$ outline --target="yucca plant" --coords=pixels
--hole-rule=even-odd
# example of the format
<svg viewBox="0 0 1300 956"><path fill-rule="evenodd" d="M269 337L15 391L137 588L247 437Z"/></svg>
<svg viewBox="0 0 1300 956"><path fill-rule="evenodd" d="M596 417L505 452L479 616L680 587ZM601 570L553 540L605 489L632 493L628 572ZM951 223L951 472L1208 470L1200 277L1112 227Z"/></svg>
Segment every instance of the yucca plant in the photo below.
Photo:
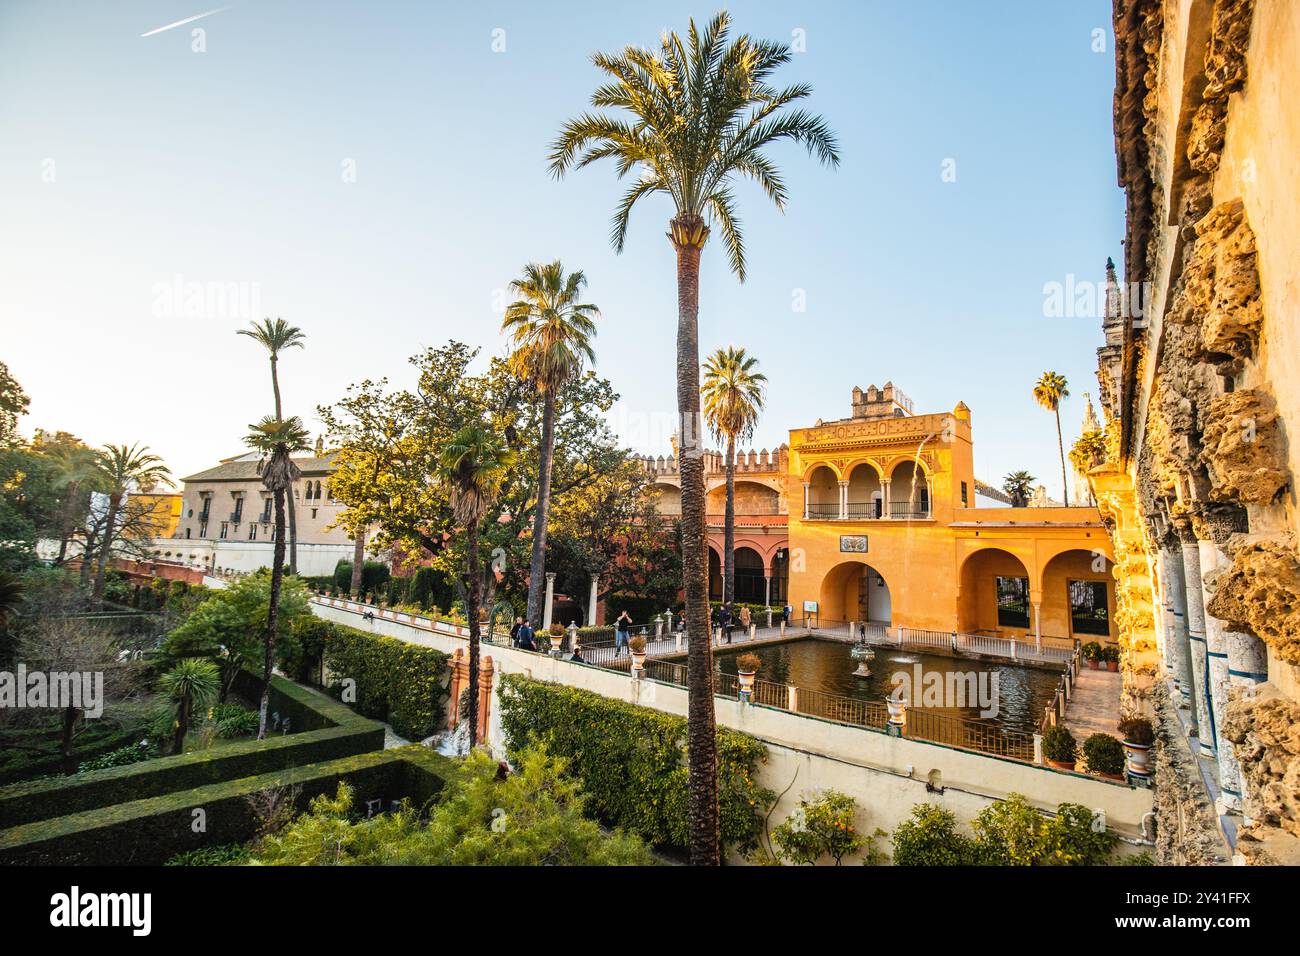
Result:
<svg viewBox="0 0 1300 956"><path fill-rule="evenodd" d="M159 678L158 688L164 699L168 714L172 720L172 754L183 753L185 738L195 714L205 710L215 701L221 686L220 673L216 665L210 661L202 658L184 658Z"/></svg>
<svg viewBox="0 0 1300 956"><path fill-rule="evenodd" d="M677 263L677 398L680 424L679 467L681 477L683 572L688 636L688 719L690 858L697 865L720 864L712 663L710 646L703 445L700 424L698 317L700 259L712 226L719 228L732 270L742 282L746 271L745 249L733 186L737 178L753 179L778 208L784 208L788 193L780 171L764 150L781 140L794 141L826 164L839 165L836 138L824 119L800 109L787 109L812 94L806 83L777 88L769 84L774 72L792 59L788 45L743 35L730 39L730 17L723 11L700 30L692 19L685 38L666 30L657 51L631 45L615 54L596 53L591 62L609 78L592 93L592 106L620 113L587 112L567 122L554 144L550 167L555 177L605 158L614 159L619 177L633 176L612 220L611 241L622 252L633 207L640 199L657 193L668 196L675 208L667 230Z"/></svg>

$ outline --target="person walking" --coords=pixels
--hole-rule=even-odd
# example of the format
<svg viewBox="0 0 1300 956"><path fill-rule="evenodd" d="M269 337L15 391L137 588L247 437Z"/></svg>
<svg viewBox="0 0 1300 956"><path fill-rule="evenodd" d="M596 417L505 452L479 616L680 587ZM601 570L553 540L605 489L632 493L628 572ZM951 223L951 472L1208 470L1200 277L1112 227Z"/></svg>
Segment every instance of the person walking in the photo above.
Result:
<svg viewBox="0 0 1300 956"><path fill-rule="evenodd" d="M783 617L783 623L788 627L791 621L793 610L792 605L787 602L783 607L782 615Z"/></svg>
<svg viewBox="0 0 1300 956"><path fill-rule="evenodd" d="M523 617L516 617L514 622L510 630L510 637L512 645L518 647L518 635L523 621Z"/></svg>
<svg viewBox="0 0 1300 956"><path fill-rule="evenodd" d="M748 637L752 619L751 611L747 605L742 605L739 614L740 623L745 637Z"/></svg>
<svg viewBox="0 0 1300 956"><path fill-rule="evenodd" d="M615 657L619 656L622 649L628 645L632 620L626 609L623 609L620 614L615 623L616 636Z"/></svg>
<svg viewBox="0 0 1300 956"><path fill-rule="evenodd" d="M526 619L521 621L517 635L517 643L519 648L532 651L537 650L534 638L534 631Z"/></svg>

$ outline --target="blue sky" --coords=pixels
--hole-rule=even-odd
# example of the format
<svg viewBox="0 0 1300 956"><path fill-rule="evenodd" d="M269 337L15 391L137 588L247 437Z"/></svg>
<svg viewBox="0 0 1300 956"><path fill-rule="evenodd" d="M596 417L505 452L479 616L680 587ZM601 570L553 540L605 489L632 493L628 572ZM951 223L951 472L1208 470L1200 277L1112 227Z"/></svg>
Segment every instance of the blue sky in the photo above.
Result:
<svg viewBox="0 0 1300 956"><path fill-rule="evenodd" d="M558 258L589 275L589 299L602 308L596 367L624 396L612 423L639 451L666 452L674 405L675 277L664 198L639 205L623 255L608 246L608 220L620 192L612 169L598 165L557 183L546 173L547 146L564 120L583 109L598 78L588 54L655 39L717 9L696 3L444 3L240 2L210 17L144 38L141 34L221 5L219 0L89 3L0 1L0 354L34 399L24 427L67 428L90 442L145 441L184 475L238 451L245 426L269 410L265 362L250 341L234 334L246 316L218 302L191 315L167 291L179 277L205 291L235 282L258 313L284 317L307 331L308 347L281 362L287 410L307 416L364 376L410 384L407 355L455 337L498 352L501 291L527 261ZM743 286L728 272L720 244L706 248L701 291L701 349L740 344L758 357L772 384L755 446L775 447L791 428L848 415L851 387L893 380L927 413L965 402L974 410L976 473L987 481L1026 467L1060 495L1054 426L1029 393L1042 369L1064 372L1074 394L1062 407L1067 440L1078 431L1084 390L1094 394L1098 316L1045 317L1044 284L1100 280L1107 255L1119 259L1124 206L1115 178L1110 104L1114 73L1107 1L950 3L732 3L737 29L774 39L807 38L779 79L813 83L812 105L839 131L843 164L829 171L793 147L775 150L792 194L784 216L747 183L738 188L752 274Z"/></svg>

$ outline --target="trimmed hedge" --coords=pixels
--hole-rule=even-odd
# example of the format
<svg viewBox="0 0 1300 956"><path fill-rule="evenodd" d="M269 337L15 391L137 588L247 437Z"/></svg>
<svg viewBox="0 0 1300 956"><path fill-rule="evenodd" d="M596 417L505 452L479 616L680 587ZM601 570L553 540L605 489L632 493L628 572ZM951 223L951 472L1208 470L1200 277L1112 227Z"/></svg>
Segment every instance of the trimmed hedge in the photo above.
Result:
<svg viewBox="0 0 1300 956"><path fill-rule="evenodd" d="M12 761L0 769L0 786L56 775L62 775L64 764L62 754L44 755L34 755L30 752L13 750L10 755ZM78 745L73 753L77 763L97 758L140 740L147 733L144 728L136 727L126 730L106 728L103 734ZM57 733L52 733L51 738L57 737Z"/></svg>
<svg viewBox="0 0 1300 956"><path fill-rule="evenodd" d="M529 679L518 673L501 676L501 721L510 753L541 744L552 755L566 758L588 797L588 807L603 821L638 834L653 845L688 846L686 719L571 687ZM753 780L757 765L766 761L765 744L746 734L719 727L717 733L721 837L724 843L744 852L755 846L761 831L762 816L776 796Z"/></svg>
<svg viewBox="0 0 1300 956"><path fill-rule="evenodd" d="M355 681L355 709L364 716L389 722L397 734L408 739L421 740L443 728L446 715L445 702L449 680L448 655L434 649L328 622L324 641L326 662L331 678L330 692L339 697L344 679Z"/></svg>
<svg viewBox="0 0 1300 956"><path fill-rule="evenodd" d="M217 750L199 751L73 775L26 782L0 788L0 820L11 826L73 814L148 797L383 749L384 727L358 716L345 706L278 677L273 677L271 707L301 732L244 741ZM260 687L260 682L248 672L240 672L236 686L246 692Z"/></svg>
<svg viewBox="0 0 1300 956"><path fill-rule="evenodd" d="M246 797L267 788L300 786L295 805L301 812L317 794L335 794L339 782L345 780L355 789L356 806L363 807L371 799L387 801L406 798L420 808L439 793L451 774L451 761L426 748L413 746L363 754L226 781L18 826L0 832L0 865L98 865L113 864L160 865L179 853L253 839L259 824ZM196 811L202 809L203 830L195 833Z"/></svg>

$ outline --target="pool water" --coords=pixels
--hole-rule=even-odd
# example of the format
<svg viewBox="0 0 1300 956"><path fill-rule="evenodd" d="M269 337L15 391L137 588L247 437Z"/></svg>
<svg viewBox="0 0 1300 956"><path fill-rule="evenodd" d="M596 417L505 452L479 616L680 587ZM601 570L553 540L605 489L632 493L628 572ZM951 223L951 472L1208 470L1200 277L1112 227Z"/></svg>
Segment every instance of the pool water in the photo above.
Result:
<svg viewBox="0 0 1300 956"><path fill-rule="evenodd" d="M808 638L793 642L754 649L762 661L758 679L861 700L882 702L892 693L894 674L901 672L915 684L918 664L922 681L931 673L943 674L946 686L948 673L976 674L981 686L991 693L993 685L990 675L997 673L997 715L983 717L979 700L965 702L970 706L939 706L926 709L972 719L984 720L1012 729L1035 732L1047 704L1051 701L1061 676L1059 671L967 658L954 658L898 649L875 647L876 659L867 662L870 677L853 676L859 662L851 658L851 644ZM723 673L736 674L736 658L745 648L715 648L715 663ZM910 692L908 698L919 699Z"/></svg>

